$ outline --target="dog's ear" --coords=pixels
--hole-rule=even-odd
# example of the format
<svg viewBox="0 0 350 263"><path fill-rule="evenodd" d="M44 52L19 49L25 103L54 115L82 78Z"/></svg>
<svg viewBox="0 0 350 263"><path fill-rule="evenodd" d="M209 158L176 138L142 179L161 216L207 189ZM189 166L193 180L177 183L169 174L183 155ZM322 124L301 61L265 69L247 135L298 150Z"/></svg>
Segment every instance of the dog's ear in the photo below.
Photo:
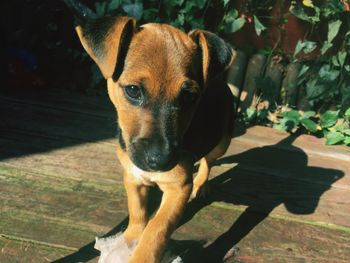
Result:
<svg viewBox="0 0 350 263"><path fill-rule="evenodd" d="M215 77L226 70L230 65L234 59L235 53L232 47L226 42L215 34L207 31L201 30L193 30L189 32L189 36L199 45L201 53L202 69L202 73L204 82Z"/></svg>
<svg viewBox="0 0 350 263"><path fill-rule="evenodd" d="M113 79L117 79L123 69L127 49L136 30L136 19L129 17L107 15L102 17L98 17L87 7L82 4L78 1L70 0L64 0L69 7L74 13L77 19L77 25L75 29L84 48L90 56L98 65L103 75L107 79L113 77Z"/></svg>

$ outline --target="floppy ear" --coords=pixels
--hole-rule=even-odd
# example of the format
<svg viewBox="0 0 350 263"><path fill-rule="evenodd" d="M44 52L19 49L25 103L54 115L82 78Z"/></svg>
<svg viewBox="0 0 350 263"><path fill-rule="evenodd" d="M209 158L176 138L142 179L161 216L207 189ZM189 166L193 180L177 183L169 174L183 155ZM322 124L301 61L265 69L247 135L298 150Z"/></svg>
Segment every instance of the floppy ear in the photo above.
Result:
<svg viewBox="0 0 350 263"><path fill-rule="evenodd" d="M232 47L222 39L215 34L207 31L201 30L193 30L189 32L189 36L199 45L201 51L202 69L203 78L204 82L215 77L226 70L231 64L234 58L235 53Z"/></svg>
<svg viewBox="0 0 350 263"><path fill-rule="evenodd" d="M66 4L72 9L77 19L78 25L75 29L83 46L86 51L99 67L103 75L107 79L113 77L113 79L117 79L121 73L124 65L124 60L126 56L126 51L136 29L136 20L130 17L114 16L109 15L102 17L98 17L87 7L77 1L71 0L65 0Z"/></svg>

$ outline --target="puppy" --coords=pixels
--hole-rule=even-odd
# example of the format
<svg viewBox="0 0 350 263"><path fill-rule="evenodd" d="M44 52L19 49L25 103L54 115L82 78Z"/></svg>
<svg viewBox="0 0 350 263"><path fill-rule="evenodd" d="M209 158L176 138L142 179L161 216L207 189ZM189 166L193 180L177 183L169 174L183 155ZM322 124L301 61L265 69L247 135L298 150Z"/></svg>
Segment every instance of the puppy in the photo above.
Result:
<svg viewBox="0 0 350 263"><path fill-rule="evenodd" d="M85 50L98 65L107 82L109 96L116 109L118 121L118 139L117 154L124 169L124 182L128 198L129 224L123 235L128 244L138 243L129 260L129 263L144 263L160 262L168 239L175 229L191 195L197 196L202 192L207 181L210 169L214 161L225 153L230 142L233 124L233 98L221 75L233 61L234 51L230 46L215 34L201 30L193 30L187 34L169 25L152 23L138 26L134 18L121 16L110 16L98 17L90 10L77 1L65 0L78 19L77 33ZM149 188L156 184L163 193L161 204L153 218L149 218L146 207ZM199 160L199 168L197 176L192 180L193 166Z"/></svg>

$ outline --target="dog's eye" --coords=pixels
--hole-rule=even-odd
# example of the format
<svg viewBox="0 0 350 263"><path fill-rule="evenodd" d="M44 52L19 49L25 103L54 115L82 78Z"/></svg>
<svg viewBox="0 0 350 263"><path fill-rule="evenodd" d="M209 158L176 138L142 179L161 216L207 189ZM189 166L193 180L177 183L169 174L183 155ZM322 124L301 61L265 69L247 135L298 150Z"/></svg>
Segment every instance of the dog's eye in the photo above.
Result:
<svg viewBox="0 0 350 263"><path fill-rule="evenodd" d="M198 97L198 93L190 90L184 89L181 91L180 98L180 103L183 108L187 108L193 105L196 101Z"/></svg>
<svg viewBox="0 0 350 263"><path fill-rule="evenodd" d="M140 87L135 85L129 85L124 87L124 91L127 97L133 101L140 101L142 97L142 92Z"/></svg>

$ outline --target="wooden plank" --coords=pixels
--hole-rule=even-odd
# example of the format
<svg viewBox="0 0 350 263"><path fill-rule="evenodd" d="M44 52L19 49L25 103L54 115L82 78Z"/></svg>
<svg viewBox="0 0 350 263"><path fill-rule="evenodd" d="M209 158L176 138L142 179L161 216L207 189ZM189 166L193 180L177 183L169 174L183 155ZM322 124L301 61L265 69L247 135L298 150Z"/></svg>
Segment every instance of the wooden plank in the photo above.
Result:
<svg viewBox="0 0 350 263"><path fill-rule="evenodd" d="M55 221L59 224L68 225L81 225L85 228L89 228L95 231L104 230L104 226L111 226L120 220L125 217L127 210L125 193L123 185L115 181L112 185L110 181L109 182L86 180L80 180L69 178L50 176L40 173L33 172L29 170L3 166L1 166L0 175L1 184L0 189L2 216L10 218L18 214L18 218L23 218L23 220L30 217L40 216L44 219ZM4 231L14 231L3 226ZM8 221L4 220L4 224Z"/></svg>
<svg viewBox="0 0 350 263"><path fill-rule="evenodd" d="M187 217L184 224L178 229L174 237L183 240L196 240L205 244L206 249L192 256L192 262L216 262L217 257L222 256L233 246L236 248L237 254L226 262L309 262L336 262L343 263L347 262L350 255L350 233L338 230L334 230L313 225L304 224L268 217L253 211L239 211L232 206L230 212L222 210L214 204L210 206L204 206L199 203L193 203L189 207L186 212Z"/></svg>
<svg viewBox="0 0 350 263"><path fill-rule="evenodd" d="M255 126L247 129L237 126L234 136L236 140L240 140L248 142L254 144L258 147L264 145L275 145L275 147L286 150L291 150L290 144L296 147L301 149L309 155L323 156L329 158L350 162L350 147L344 146L337 146L325 145L325 142L323 138L318 138L314 136L304 135L300 136L291 142L292 138L289 133L280 131L275 129L261 126ZM287 139L285 138L290 137Z"/></svg>
<svg viewBox="0 0 350 263"><path fill-rule="evenodd" d="M122 170L115 152L115 139L93 143L87 143L76 146L66 147L48 152L43 152L4 160L0 163L4 165L14 167L26 171L53 177L74 178L86 181L88 180L102 182L111 182L122 181ZM31 147L45 143L51 143L51 140L43 140L34 136L30 139L28 136L23 142L13 139L7 143L7 151L14 150L21 152L21 149L28 149L32 152L37 151ZM20 136L18 137L26 138L26 136ZM39 148L39 152L43 149Z"/></svg>
<svg viewBox="0 0 350 263"><path fill-rule="evenodd" d="M55 259L60 258L67 254L73 252L70 249L62 247L52 246L51 244L39 243L32 240L22 239L17 239L1 236L0 237L0 247L1 251L0 256L0 262L8 263L21 262L36 263L47 262L51 262Z"/></svg>
<svg viewBox="0 0 350 263"><path fill-rule="evenodd" d="M95 236L99 236L108 232L121 222L127 216L126 199L123 186L117 183L105 182L95 182L88 180L81 180L61 177L49 176L24 169L4 166L0 166L0 197L1 203L0 226L0 233L8 239L25 240L27 242L55 248L70 248L55 258L60 258L78 249L86 244L94 241Z"/></svg>

